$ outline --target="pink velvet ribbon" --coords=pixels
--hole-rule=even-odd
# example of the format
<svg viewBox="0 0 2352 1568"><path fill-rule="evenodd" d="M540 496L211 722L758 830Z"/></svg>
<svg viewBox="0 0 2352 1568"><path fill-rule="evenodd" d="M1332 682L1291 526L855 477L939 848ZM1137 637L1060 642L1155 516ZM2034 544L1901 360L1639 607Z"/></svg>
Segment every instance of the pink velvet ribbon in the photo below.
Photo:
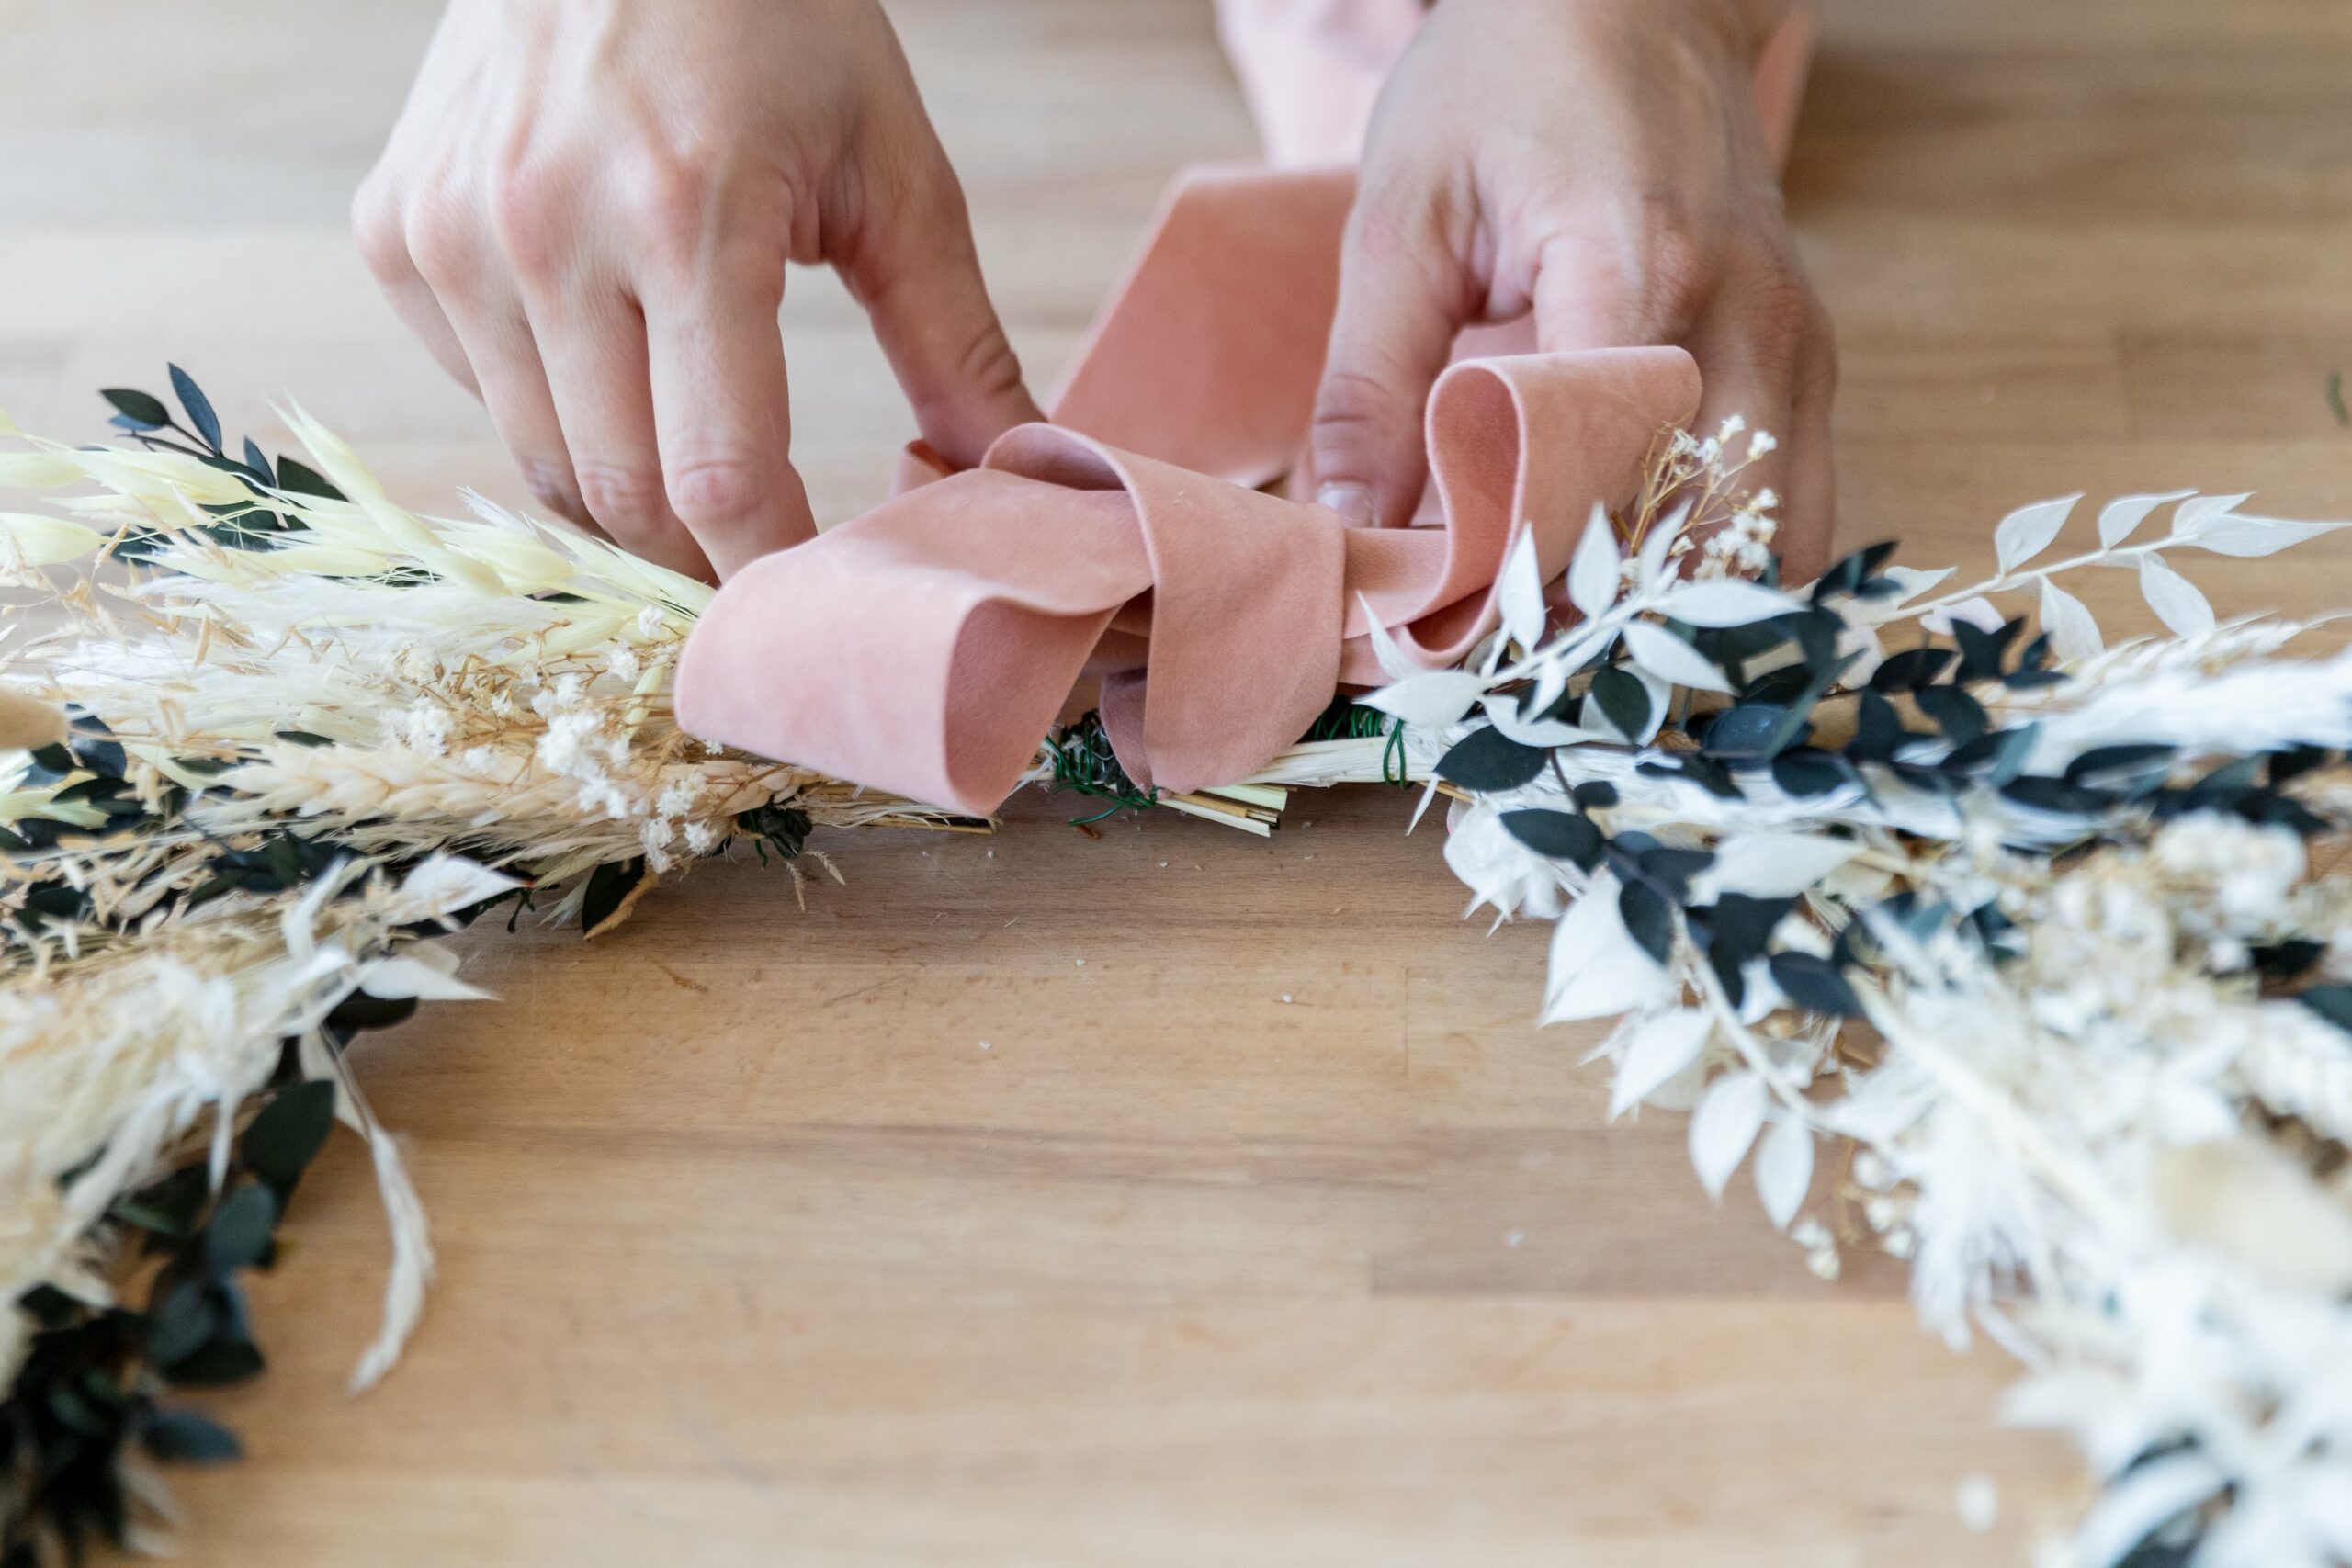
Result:
<svg viewBox="0 0 2352 1568"><path fill-rule="evenodd" d="M899 494L869 513L749 565L718 592L688 641L677 679L676 715L687 732L940 806L986 815L1015 787L1078 680L1102 676L1101 713L1123 767L1143 785L1182 792L1244 778L1298 739L1340 686L1381 682L1369 635L1375 619L1413 661L1437 668L1458 660L1498 621L1494 583L1519 525L1528 528L1546 581L1563 571L1591 508L1630 500L1657 432L1690 419L1701 396L1695 363L1677 347L1486 355L1492 344L1527 341L1526 327L1474 330L1432 393L1425 423L1432 486L1414 527L1363 528L1276 489L1298 472L1338 288L1339 247L1354 182L1345 171L1194 171L1178 179L1138 259L1083 344L1045 423L1009 431L972 471L946 474L921 446L910 449ZM1800 20L1773 42L1758 71L1759 110L1777 147L1786 148L1807 43Z"/></svg>

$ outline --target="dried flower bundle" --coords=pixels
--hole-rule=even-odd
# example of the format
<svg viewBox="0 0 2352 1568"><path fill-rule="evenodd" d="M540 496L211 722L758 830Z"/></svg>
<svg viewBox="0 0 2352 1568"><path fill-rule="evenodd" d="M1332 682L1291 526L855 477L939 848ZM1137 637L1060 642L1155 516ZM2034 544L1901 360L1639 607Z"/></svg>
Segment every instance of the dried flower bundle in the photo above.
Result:
<svg viewBox="0 0 2352 1568"><path fill-rule="evenodd" d="M395 1243L384 1330L354 1377L363 1386L388 1369L417 1315L430 1263L421 1210L339 1058L352 1032L402 1018L420 999L475 997L429 936L511 898L597 931L619 920L657 875L742 840L797 866L813 826L948 825L945 814L688 739L673 723L667 694L671 666L707 589L602 544L479 505L469 520L424 520L394 505L341 442L296 414L311 462L229 453L204 394L175 369L184 424L157 398L108 393L143 450L74 449L26 436L0 459L0 485L51 491L50 512L0 513L0 584L28 591L0 655L0 1371L15 1386L0 1410L0 1556L95 1533L129 1540L130 1444L183 1454L234 1446L153 1397L164 1388L259 1368L232 1272L259 1259L297 1165L241 1184L254 1129L280 1096L312 1082L372 1145ZM139 1313L117 1302L139 1237L174 1253ZM276 1194L255 1235L255 1182ZM195 1153L193 1190L173 1163Z"/></svg>
<svg viewBox="0 0 2352 1568"><path fill-rule="evenodd" d="M2245 516L2241 497L2131 496L2100 513L2096 551L2044 562L2077 497L2021 509L1996 530L1998 576L1965 590L1891 564L1891 546L1856 552L1804 591L1670 571L1689 528L1658 488L1630 524L1595 515L1566 581L1578 617L1556 632L1528 556L1505 591L1508 624L1468 671L1398 675L1372 703L1411 720L1410 767L1453 789L1447 858L1482 908L1555 919L1544 1021L1621 1019L1596 1053L1613 1067L1612 1108L1688 1111L1691 1163L1716 1197L1750 1157L1760 1203L1826 1278L1860 1241L1908 1259L1922 1318L1957 1346L1980 1327L2027 1363L2008 1414L2074 1435L2105 1490L2051 1563L2326 1568L2352 1561L2352 1399L2337 1374L2352 1339L2352 881L2339 870L2352 820L2352 656L2283 658L2301 626L2269 619L2222 625L2165 554L2266 555L2336 526ZM2091 612L2053 580L2090 563L2131 564L2174 639L2105 649ZM1718 466L1737 428L1676 448L1689 463ZM1838 1179L1815 1181L1820 1138L1852 1152ZM2001 595L2030 595L2041 633L1995 608ZM1335 776L1369 775L1359 741Z"/></svg>

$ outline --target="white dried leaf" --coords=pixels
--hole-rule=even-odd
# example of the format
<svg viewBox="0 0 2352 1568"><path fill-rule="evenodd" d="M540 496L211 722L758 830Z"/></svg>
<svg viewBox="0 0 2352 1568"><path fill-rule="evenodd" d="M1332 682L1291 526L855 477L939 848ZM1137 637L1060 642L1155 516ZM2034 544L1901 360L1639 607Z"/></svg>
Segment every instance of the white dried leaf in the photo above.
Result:
<svg viewBox="0 0 2352 1568"><path fill-rule="evenodd" d="M1620 556L1611 523L1599 503L1594 504L1586 530L1573 557L1567 577L1568 592L1572 604L1588 617L1596 619L1604 614L1616 600L1620 585Z"/></svg>
<svg viewBox="0 0 2352 1568"><path fill-rule="evenodd" d="M2112 1568L2158 1528L2219 1492L2227 1481L2223 1472L2200 1453L2191 1450L2165 1454L2138 1465L2107 1490L2076 1530L2069 1561L2082 1568Z"/></svg>
<svg viewBox="0 0 2352 1568"><path fill-rule="evenodd" d="M1411 725L1440 728L1458 722L1485 694L1486 678L1463 670L1425 671L1363 697L1364 704L1393 715Z"/></svg>
<svg viewBox="0 0 2352 1568"><path fill-rule="evenodd" d="M1778 1229L1787 1230L1810 1190L1815 1163L1815 1137L1810 1130L1792 1117L1775 1115L1758 1151L1754 1179L1765 1212Z"/></svg>
<svg viewBox="0 0 2352 1568"><path fill-rule="evenodd" d="M1548 622L1542 575L1532 529L1522 525L1518 531L1498 580L1498 596L1503 627L1509 637L1522 648L1532 651L1540 645Z"/></svg>
<svg viewBox="0 0 2352 1568"><path fill-rule="evenodd" d="M2206 530L2229 517L2239 504L2252 498L2252 491L2228 495L2199 495L2185 500L2175 512L2172 534L2174 537L2184 541L2195 539Z"/></svg>
<svg viewBox="0 0 2352 1568"><path fill-rule="evenodd" d="M1636 664L1676 685L1727 694L1733 690L1720 670L1689 644L1659 626L1634 620L1624 626L1623 635L1630 655Z"/></svg>
<svg viewBox="0 0 2352 1568"><path fill-rule="evenodd" d="M2152 512L2163 505L2193 497L2197 492L2189 489L2161 493L2124 496L2112 501L2101 510L2098 522L2098 537L2103 547L2111 548L2128 537Z"/></svg>
<svg viewBox="0 0 2352 1568"><path fill-rule="evenodd" d="M2343 522L2310 522L2234 515L2218 519L2199 531L2192 542L2198 548L2234 558L2263 558L2346 526Z"/></svg>
<svg viewBox="0 0 2352 1568"><path fill-rule="evenodd" d="M1571 673L1570 668L1560 659L1548 659L1534 671L1534 690L1529 705L1529 711L1538 713L1548 711L1565 692Z"/></svg>
<svg viewBox="0 0 2352 1568"><path fill-rule="evenodd" d="M1859 854L1863 847L1858 841L1817 834L1764 831L1725 840L1716 846L1716 860L1691 881L1692 902L1709 904L1726 892L1764 898L1793 897L1811 889Z"/></svg>
<svg viewBox="0 0 2352 1568"><path fill-rule="evenodd" d="M414 867L402 881L399 895L407 923L452 914L523 885L515 879L461 856L435 855Z"/></svg>
<svg viewBox="0 0 2352 1568"><path fill-rule="evenodd" d="M1593 878L1589 889L1556 922L1550 948L1548 996L1542 1021L1549 1023L1613 1016L1654 1005L1671 992L1668 973L1632 939L1618 913L1619 883L1604 871Z"/></svg>
<svg viewBox="0 0 2352 1568"><path fill-rule="evenodd" d="M1425 667L1407 656L1381 620L1367 597L1360 592L1359 601L1366 618L1368 636L1381 671L1392 681L1401 682L1424 671Z"/></svg>
<svg viewBox="0 0 2352 1568"><path fill-rule="evenodd" d="M1988 632L1996 632L2006 622L2006 617L1990 600L1982 596L1973 596L1940 610L1922 616L1919 623L1922 628L1930 632L1949 635L1955 621L1964 622Z"/></svg>
<svg viewBox="0 0 2352 1568"><path fill-rule="evenodd" d="M1892 597L1892 603L1899 604L1931 590L1954 574L1957 569L1949 567L1933 570L1927 570L1893 563L1882 568L1881 574L1894 581L1898 586L1898 593Z"/></svg>
<svg viewBox="0 0 2352 1568"><path fill-rule="evenodd" d="M1768 1087L1755 1072L1744 1069L1724 1074L1710 1084L1690 1119L1688 1142L1694 1168L1710 1197L1717 1200L1760 1131L1768 1107Z"/></svg>
<svg viewBox="0 0 2352 1568"><path fill-rule="evenodd" d="M1612 1084L1610 1114L1613 1118L1643 1100L1698 1059L1713 1031L1713 1020L1706 1011L1683 1008L1640 1022L1632 1032Z"/></svg>
<svg viewBox="0 0 2352 1568"><path fill-rule="evenodd" d="M1690 584L1668 592L1651 607L1665 615L1694 626L1719 627L1747 625L1803 608L1799 601L1788 595L1748 581L1727 579Z"/></svg>
<svg viewBox="0 0 2352 1568"><path fill-rule="evenodd" d="M456 1000L492 999L492 994L455 977L454 974L418 958L404 954L380 960L369 965L362 974L360 988L370 996L387 998L414 998L422 1000Z"/></svg>
<svg viewBox="0 0 2352 1568"><path fill-rule="evenodd" d="M2042 630L2049 636L2053 651L2061 661L2075 662L2090 659L2103 650L2104 642L2094 615L2082 602L2058 586L2053 578L2045 577L2041 580L2041 615Z"/></svg>
<svg viewBox="0 0 2352 1568"><path fill-rule="evenodd" d="M1664 726L1672 705L1674 684L1664 677L1650 671L1636 667L1630 671L1644 688L1649 699L1648 718L1640 734L1631 738L1635 744L1646 745L1653 741Z"/></svg>
<svg viewBox="0 0 2352 1568"><path fill-rule="evenodd" d="M1666 578L1670 549L1687 525L1692 510L1692 502L1685 502L1664 517L1654 523L1645 539L1637 560L1636 583L1642 592L1653 592Z"/></svg>
<svg viewBox="0 0 2352 1568"><path fill-rule="evenodd" d="M2143 594L2151 609L2178 637L2198 637L2211 632L2215 625L2214 612L2202 593L2190 581L2167 565L2158 554L2152 552L2140 558L2140 580Z"/></svg>
<svg viewBox="0 0 2352 1568"><path fill-rule="evenodd" d="M1583 727L1555 719L1526 719L1520 716L1520 702L1515 695L1486 696L1480 706L1497 729L1521 744L1548 750L1588 742L1596 737Z"/></svg>
<svg viewBox="0 0 2352 1568"><path fill-rule="evenodd" d="M1995 543L1999 571L2005 574L2036 557L2052 542L2082 496L2078 494L2034 503L2012 512L1996 527Z"/></svg>

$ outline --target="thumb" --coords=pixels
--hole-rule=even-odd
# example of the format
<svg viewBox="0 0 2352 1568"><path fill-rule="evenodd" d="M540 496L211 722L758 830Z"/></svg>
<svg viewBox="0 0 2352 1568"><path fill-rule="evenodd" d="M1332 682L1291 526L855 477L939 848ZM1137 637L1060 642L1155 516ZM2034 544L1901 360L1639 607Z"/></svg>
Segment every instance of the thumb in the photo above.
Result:
<svg viewBox="0 0 2352 1568"><path fill-rule="evenodd" d="M1422 416L1430 390L1447 365L1455 338L1473 314L1474 288L1451 253L1433 237L1360 208L1343 250L1339 299L1310 437L1317 501L1359 524L1401 526L1409 522L1427 479Z"/></svg>
<svg viewBox="0 0 2352 1568"><path fill-rule="evenodd" d="M960 467L976 465L993 438L1015 425L1042 420L983 282L961 187L934 141L928 172L915 182L908 198L875 226L875 239L842 268L845 280L867 310L878 340L912 406L922 435L941 454Z"/></svg>

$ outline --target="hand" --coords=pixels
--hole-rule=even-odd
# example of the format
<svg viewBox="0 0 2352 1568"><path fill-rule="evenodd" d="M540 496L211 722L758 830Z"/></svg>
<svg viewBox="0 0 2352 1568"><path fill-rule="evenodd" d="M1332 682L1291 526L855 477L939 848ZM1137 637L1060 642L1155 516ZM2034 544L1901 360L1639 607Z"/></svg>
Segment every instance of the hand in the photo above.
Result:
<svg viewBox="0 0 2352 1568"><path fill-rule="evenodd" d="M1705 379L1702 433L1732 412L1782 439L1781 448L1747 476L1783 496L1781 548L1793 581L1816 573L1826 559L1834 502L1827 424L1837 367L1829 322L1801 272L1753 103L1755 58L1781 10L1768 0L1441 0L1386 84L1374 117L1342 262L1340 301L1312 443L1320 499L1359 521L1407 522L1425 482L1422 409L1461 327L1532 313L1544 351L1679 344L1695 355Z"/></svg>
<svg viewBox="0 0 2352 1568"><path fill-rule="evenodd" d="M368 262L400 314L454 377L477 391L540 500L654 560L700 575L726 571L814 533L805 490L791 466L786 363L777 320L786 261L832 264L864 305L928 440L951 460L970 465L1002 429L1039 417L982 284L961 194L886 17L874 0L452 0L385 153L355 201L355 226Z"/></svg>

